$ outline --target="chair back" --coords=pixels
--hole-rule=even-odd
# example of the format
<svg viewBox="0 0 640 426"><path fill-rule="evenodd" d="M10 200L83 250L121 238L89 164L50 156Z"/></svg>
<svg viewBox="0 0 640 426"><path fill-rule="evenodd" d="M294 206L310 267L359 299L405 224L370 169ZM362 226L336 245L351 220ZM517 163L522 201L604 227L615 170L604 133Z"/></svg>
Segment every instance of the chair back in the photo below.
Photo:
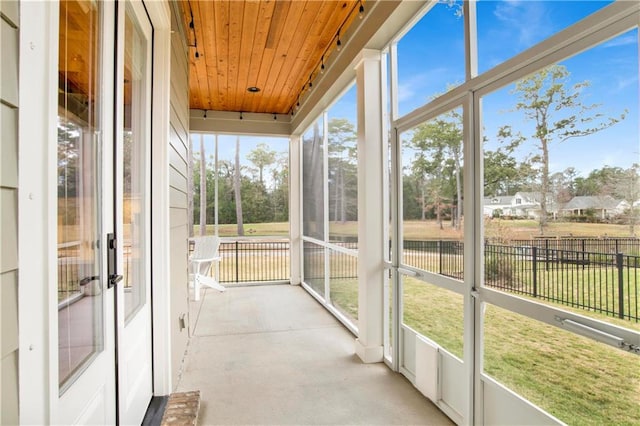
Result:
<svg viewBox="0 0 640 426"><path fill-rule="evenodd" d="M191 257L192 260L205 259L211 259L217 257L219 249L220 241L219 237L215 236L202 236L198 237L193 237L191 241L194 241L194 248Z"/></svg>

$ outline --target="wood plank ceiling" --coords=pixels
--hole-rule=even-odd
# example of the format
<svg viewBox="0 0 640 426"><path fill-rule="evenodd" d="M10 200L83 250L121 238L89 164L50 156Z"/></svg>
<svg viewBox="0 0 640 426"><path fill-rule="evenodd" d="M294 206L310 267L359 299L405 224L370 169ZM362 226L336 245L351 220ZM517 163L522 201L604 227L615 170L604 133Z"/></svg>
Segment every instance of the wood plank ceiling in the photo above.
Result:
<svg viewBox="0 0 640 426"><path fill-rule="evenodd" d="M358 0L179 0L182 12L189 45L190 79L190 108L205 110L288 114L294 109L300 96L309 88L309 84L321 70L324 57L325 63L337 46L338 33L344 34L351 22L358 16L362 2ZM259 88L259 92L253 93L247 90L250 86Z"/></svg>

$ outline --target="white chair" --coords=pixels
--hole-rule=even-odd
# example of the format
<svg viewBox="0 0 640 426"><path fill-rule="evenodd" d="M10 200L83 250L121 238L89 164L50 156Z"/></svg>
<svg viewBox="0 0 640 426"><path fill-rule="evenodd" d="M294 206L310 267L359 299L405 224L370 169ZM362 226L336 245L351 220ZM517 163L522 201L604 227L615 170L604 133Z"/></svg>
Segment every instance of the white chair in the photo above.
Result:
<svg viewBox="0 0 640 426"><path fill-rule="evenodd" d="M194 298L197 302L200 298L200 287L205 286L223 292L227 289L218 283L217 279L213 277L210 273L212 267L215 262L219 262L222 259L219 253L220 238L216 236L203 236L201 237L194 237L189 239L194 243L194 248L189 259L189 266L190 276L193 283L194 291Z"/></svg>

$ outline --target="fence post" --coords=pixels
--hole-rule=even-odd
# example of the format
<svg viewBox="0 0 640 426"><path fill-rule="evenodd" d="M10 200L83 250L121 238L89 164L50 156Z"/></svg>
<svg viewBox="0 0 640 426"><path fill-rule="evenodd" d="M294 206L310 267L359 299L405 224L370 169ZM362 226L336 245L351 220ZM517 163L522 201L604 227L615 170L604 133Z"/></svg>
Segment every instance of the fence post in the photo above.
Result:
<svg viewBox="0 0 640 426"><path fill-rule="evenodd" d="M235 244L235 255L236 259L235 277L235 282L238 283L239 281L239 243L236 239Z"/></svg>
<svg viewBox="0 0 640 426"><path fill-rule="evenodd" d="M545 262L547 272L549 269L549 239L545 239L545 256L546 262Z"/></svg>
<svg viewBox="0 0 640 426"><path fill-rule="evenodd" d="M533 297L537 297L537 246L534 245L532 248L533 264L532 262L533 271L532 275L533 283Z"/></svg>
<svg viewBox="0 0 640 426"><path fill-rule="evenodd" d="M443 265L443 252L442 254L443 248L443 241L441 240L438 241L439 253L439 274L442 275Z"/></svg>
<svg viewBox="0 0 640 426"><path fill-rule="evenodd" d="M619 295L618 293L619 309L619 318L624 320L624 285L623 281L624 277L623 270L623 253L616 253L616 262L618 274L618 289Z"/></svg>

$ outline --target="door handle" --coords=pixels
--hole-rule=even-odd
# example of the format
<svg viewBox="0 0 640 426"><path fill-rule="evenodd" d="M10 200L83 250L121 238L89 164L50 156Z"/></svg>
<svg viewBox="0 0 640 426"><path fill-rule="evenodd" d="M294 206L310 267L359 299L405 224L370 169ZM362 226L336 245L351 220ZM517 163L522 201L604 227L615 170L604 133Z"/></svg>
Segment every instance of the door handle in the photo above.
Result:
<svg viewBox="0 0 640 426"><path fill-rule="evenodd" d="M123 277L117 273L117 240L114 233L108 233L107 236L107 274L108 278L107 287L110 288L114 287L118 282L122 281Z"/></svg>
<svg viewBox="0 0 640 426"><path fill-rule="evenodd" d="M98 276L92 276L90 277L86 277L80 280L79 283L80 286L84 286L90 283L90 282L99 280L101 278Z"/></svg>
<svg viewBox="0 0 640 426"><path fill-rule="evenodd" d="M124 276L115 274L109 276L108 284L108 288L112 288L114 286L124 278L122 277Z"/></svg>

